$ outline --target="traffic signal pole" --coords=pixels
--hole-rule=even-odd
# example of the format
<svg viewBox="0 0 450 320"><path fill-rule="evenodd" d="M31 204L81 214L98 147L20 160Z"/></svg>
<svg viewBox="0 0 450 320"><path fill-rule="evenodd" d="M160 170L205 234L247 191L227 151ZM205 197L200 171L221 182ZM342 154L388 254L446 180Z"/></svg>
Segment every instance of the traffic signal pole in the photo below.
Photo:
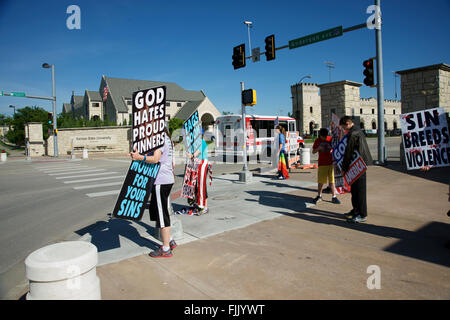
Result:
<svg viewBox="0 0 450 320"><path fill-rule="evenodd" d="M377 100L378 122L378 165L385 165L385 140L384 136L385 132L384 123L384 93L383 70L382 48L381 27L381 21L376 21L375 33L376 47L376 54L377 86ZM377 8L380 8L380 0L375 0L375 4ZM378 15L377 15L378 19L382 18Z"/></svg>
<svg viewBox="0 0 450 320"><path fill-rule="evenodd" d="M243 161L244 165L242 170L239 175L239 179L241 183L242 182L246 183L251 181L252 174L251 173L248 169L247 162L247 145L246 122L246 118L245 105L241 100L242 122L241 120L243 131ZM242 94L245 88L244 86L244 82L240 82L241 86L240 95L242 98Z"/></svg>

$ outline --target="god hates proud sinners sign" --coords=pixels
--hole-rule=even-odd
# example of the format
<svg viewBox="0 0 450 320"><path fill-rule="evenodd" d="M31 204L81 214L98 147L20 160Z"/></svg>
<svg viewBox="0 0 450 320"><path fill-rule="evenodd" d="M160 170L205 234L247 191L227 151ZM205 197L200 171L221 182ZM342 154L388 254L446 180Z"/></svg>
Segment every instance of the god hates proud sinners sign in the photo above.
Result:
<svg viewBox="0 0 450 320"><path fill-rule="evenodd" d="M165 85L160 87L138 91L133 93L133 119L132 142L132 150L136 149L139 153L143 154L156 149L164 145L165 137L163 130L165 126L166 105L166 89Z"/></svg>
<svg viewBox="0 0 450 320"><path fill-rule="evenodd" d="M137 91L133 93L133 118L132 141L132 149L137 151L141 154L147 154L164 145L165 137L164 129L165 125L165 116L166 86ZM140 220L145 210L152 188L160 167L160 163L152 164L141 161L132 161L113 211L113 217L118 218L132 220Z"/></svg>
<svg viewBox="0 0 450 320"><path fill-rule="evenodd" d="M447 123L445 110L442 108L434 108L400 115L400 119L402 130L402 137L405 154L405 158L408 170L424 168L425 166L436 167L450 166L450 153L449 132Z"/></svg>

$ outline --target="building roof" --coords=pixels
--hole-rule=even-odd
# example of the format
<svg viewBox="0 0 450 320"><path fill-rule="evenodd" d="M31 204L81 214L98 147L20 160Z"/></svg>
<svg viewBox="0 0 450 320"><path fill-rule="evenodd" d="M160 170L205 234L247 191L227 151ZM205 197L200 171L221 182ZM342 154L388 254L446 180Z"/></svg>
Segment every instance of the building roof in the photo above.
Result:
<svg viewBox="0 0 450 320"><path fill-rule="evenodd" d="M84 100L84 96L81 96L73 95L73 99L74 109L75 110L79 109L83 107ZM71 102L72 104L72 101Z"/></svg>
<svg viewBox="0 0 450 320"><path fill-rule="evenodd" d="M86 90L87 93L90 100L93 101L100 101L101 103L102 99L102 98L99 92L97 91L90 91Z"/></svg>
<svg viewBox="0 0 450 320"><path fill-rule="evenodd" d="M360 87L363 85L360 83L347 80L343 80L341 81L326 83L318 85L320 88L332 86L343 85L350 85L358 87Z"/></svg>
<svg viewBox="0 0 450 320"><path fill-rule="evenodd" d="M71 104L69 103L63 103L63 113L67 113L71 112Z"/></svg>
<svg viewBox="0 0 450 320"><path fill-rule="evenodd" d="M188 119L195 111L200 105L203 101L204 99L200 100L202 101L189 101L172 117L177 118L184 120Z"/></svg>
<svg viewBox="0 0 450 320"><path fill-rule="evenodd" d="M404 74L418 72L424 71L431 70L441 69L445 71L450 71L450 67L448 64L444 63L440 63L440 64L431 65L427 66L409 69L406 70L396 71L397 74Z"/></svg>
<svg viewBox="0 0 450 320"><path fill-rule="evenodd" d="M161 86L167 86L167 92L166 101L201 101L206 97L202 91L197 91L185 90L175 83L169 82L150 81L144 80L138 80L118 78L104 77L109 89L109 93L118 112L128 112L128 108L123 98L132 99L133 92L144 89Z"/></svg>

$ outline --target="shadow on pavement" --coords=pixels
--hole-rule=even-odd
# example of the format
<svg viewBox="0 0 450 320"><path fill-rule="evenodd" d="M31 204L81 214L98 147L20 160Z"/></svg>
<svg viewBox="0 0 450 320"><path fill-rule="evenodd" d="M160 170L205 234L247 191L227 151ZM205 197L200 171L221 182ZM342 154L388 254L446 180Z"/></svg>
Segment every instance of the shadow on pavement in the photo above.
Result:
<svg viewBox="0 0 450 320"><path fill-rule="evenodd" d="M433 181L438 182L445 184L450 184L450 167L442 167L432 168L428 171L412 170L406 170L406 168L402 166L400 161L388 160L386 168L388 169L414 176ZM449 200L450 202L450 197Z"/></svg>
<svg viewBox="0 0 450 320"><path fill-rule="evenodd" d="M275 212L283 215L316 223L332 225L368 233L383 237L398 239L397 242L383 249L385 251L450 267L450 252L448 247L450 238L450 224L433 221L421 228L415 231L411 231L393 227L385 226L380 226L367 223L352 224L347 222L343 214L318 209L315 207L306 207L306 202L311 202L312 198L267 191L246 191L255 196L259 196L259 200L249 199L245 199L248 201L258 201L259 204L276 208L285 209L286 211L280 210ZM287 211L296 211L295 213Z"/></svg>
<svg viewBox="0 0 450 320"><path fill-rule="evenodd" d="M120 248L120 242L119 235L128 239L134 242L140 246L144 246L153 250L158 248L158 244L141 236L133 225L131 221L123 219L118 219L110 217L108 221L98 221L95 223L74 232L81 236L86 234L90 234L91 238L90 242L96 246L99 252L106 251L113 249ZM151 232L155 228L140 221L139 220L138 224L147 228L147 231Z"/></svg>

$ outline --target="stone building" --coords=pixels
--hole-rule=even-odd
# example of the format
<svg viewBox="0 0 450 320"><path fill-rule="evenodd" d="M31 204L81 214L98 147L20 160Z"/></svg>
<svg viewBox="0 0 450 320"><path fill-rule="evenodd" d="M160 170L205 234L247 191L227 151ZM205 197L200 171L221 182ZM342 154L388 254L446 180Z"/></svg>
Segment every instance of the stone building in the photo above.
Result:
<svg viewBox="0 0 450 320"><path fill-rule="evenodd" d="M319 85L312 83L302 83L291 86L291 91L293 98L293 115L297 120L297 127L301 135L311 135L322 127L329 127L331 120L331 114L333 113L340 117L347 115L354 117L354 121L359 125L366 130L375 130L378 128L377 107L377 100L374 98L360 98L360 88L363 84L351 81L344 80ZM401 112L401 106L400 101L392 100L385 100L385 119L384 127L386 131L399 128L398 116Z"/></svg>
<svg viewBox="0 0 450 320"><path fill-rule="evenodd" d="M212 126L216 118L222 115L202 90L198 91L185 90L175 83L117 78L107 77L103 75L100 84L99 91L91 91L85 90L84 96L78 96L72 93L71 102L63 104L63 112L72 112L76 116L80 116L86 119L99 119L103 120L107 117L109 121L114 121L118 125L129 125L132 120L132 93L139 90L165 85L167 87L166 106L166 120L176 117L185 120L198 108L203 126L212 130Z"/></svg>
<svg viewBox="0 0 450 320"><path fill-rule="evenodd" d="M297 130L300 132L311 132L315 129L320 129L321 117L320 107L321 105L318 85L314 83L302 83L291 86L291 92L293 99L293 116L296 120Z"/></svg>
<svg viewBox="0 0 450 320"><path fill-rule="evenodd" d="M405 70L395 72L401 75L401 109L402 113L407 113L431 108L440 107L444 108L448 114L450 111L450 65L443 63L438 64Z"/></svg>

